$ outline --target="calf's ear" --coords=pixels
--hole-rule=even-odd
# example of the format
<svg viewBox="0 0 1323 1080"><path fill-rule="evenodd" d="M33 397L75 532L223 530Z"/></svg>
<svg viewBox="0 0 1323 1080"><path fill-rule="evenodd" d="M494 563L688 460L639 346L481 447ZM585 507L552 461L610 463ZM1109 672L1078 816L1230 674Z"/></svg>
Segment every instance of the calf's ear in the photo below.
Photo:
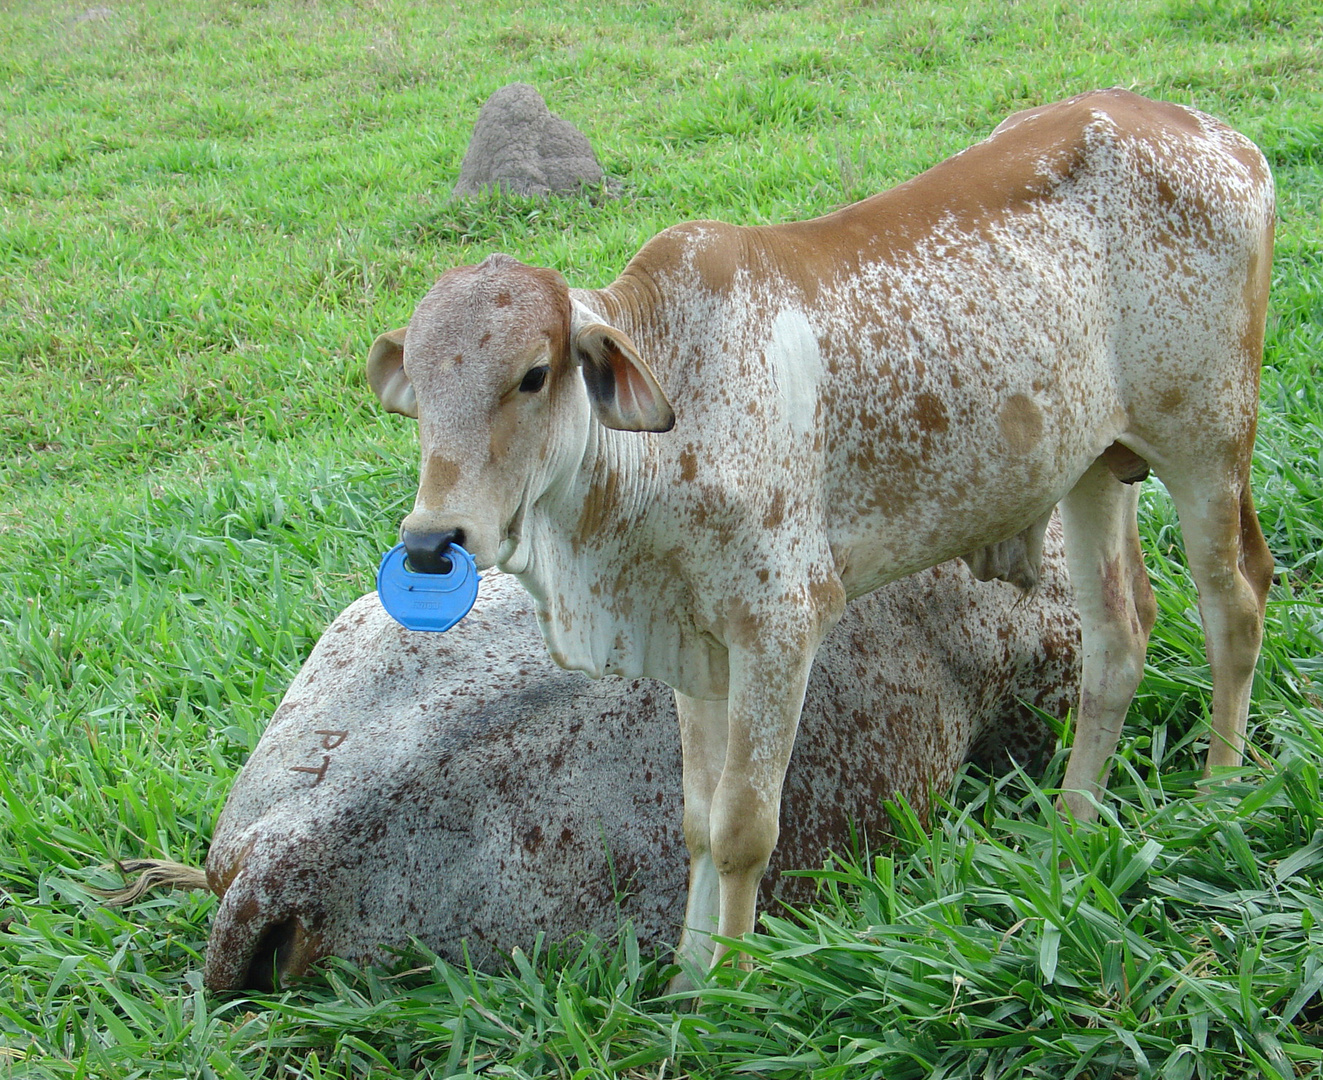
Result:
<svg viewBox="0 0 1323 1080"><path fill-rule="evenodd" d="M581 370L596 417L604 426L619 430L661 432L669 431L674 425L674 412L652 371L639 355L632 341L620 331L605 323L581 303L573 301L570 337L571 351Z"/></svg>
<svg viewBox="0 0 1323 1080"><path fill-rule="evenodd" d="M369 384L380 401L387 410L418 419L415 392L404 370L404 347L406 328L389 331L378 336L370 348L367 363L367 373Z"/></svg>

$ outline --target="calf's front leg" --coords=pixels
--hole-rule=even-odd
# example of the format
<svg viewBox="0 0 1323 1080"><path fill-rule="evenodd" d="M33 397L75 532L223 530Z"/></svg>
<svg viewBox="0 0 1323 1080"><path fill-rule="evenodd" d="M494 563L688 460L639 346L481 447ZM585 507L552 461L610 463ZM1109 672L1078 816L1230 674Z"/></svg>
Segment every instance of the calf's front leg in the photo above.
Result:
<svg viewBox="0 0 1323 1080"><path fill-rule="evenodd" d="M726 702L700 701L677 695L684 757L685 833L690 855L690 877L685 926L676 957L685 971L673 984L673 990L689 985L705 966L719 963L727 947L711 939L714 931L721 937L736 938L754 929L759 886L778 838L781 794L819 635L815 634L797 650L781 639L768 654L756 649L730 650L731 691Z"/></svg>
<svg viewBox="0 0 1323 1080"><path fill-rule="evenodd" d="M689 856L689 879L685 918L675 960L682 970L670 982L671 993L692 989L711 965L713 949L712 935L717 929L719 913L719 874L712 859L710 816L712 800L724 767L727 743L727 702L696 699L675 692L681 737L683 769L684 834Z"/></svg>

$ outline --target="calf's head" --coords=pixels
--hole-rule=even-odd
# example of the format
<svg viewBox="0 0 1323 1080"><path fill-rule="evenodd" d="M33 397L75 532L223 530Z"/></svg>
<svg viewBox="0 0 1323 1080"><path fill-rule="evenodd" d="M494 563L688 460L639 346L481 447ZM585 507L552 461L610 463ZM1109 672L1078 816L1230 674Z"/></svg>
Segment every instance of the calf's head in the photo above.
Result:
<svg viewBox="0 0 1323 1080"><path fill-rule="evenodd" d="M369 383L386 408L420 421L421 473L414 509L402 522L401 536L415 570L445 569L438 563L451 540L472 552L480 569L508 562L517 548L523 510L582 459L591 416L606 427L634 431L667 431L674 423L673 411L656 379L629 338L571 297L565 281L554 271L526 266L505 255L493 255L481 264L447 271L418 305L407 328L379 335L367 359Z"/></svg>

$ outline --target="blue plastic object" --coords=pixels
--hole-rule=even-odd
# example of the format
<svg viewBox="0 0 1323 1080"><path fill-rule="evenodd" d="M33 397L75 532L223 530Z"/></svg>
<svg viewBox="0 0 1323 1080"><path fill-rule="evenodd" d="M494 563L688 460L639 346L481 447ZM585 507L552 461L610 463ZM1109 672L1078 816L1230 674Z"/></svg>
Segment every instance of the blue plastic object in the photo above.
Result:
<svg viewBox="0 0 1323 1080"><path fill-rule="evenodd" d="M421 573L410 570L405 564L406 552L403 544L398 544L383 556L377 575L377 591L383 607L398 622L409 630L439 632L448 630L461 620L472 607L477 595L479 579L473 556L458 545L451 544L446 553L451 565L449 573Z"/></svg>

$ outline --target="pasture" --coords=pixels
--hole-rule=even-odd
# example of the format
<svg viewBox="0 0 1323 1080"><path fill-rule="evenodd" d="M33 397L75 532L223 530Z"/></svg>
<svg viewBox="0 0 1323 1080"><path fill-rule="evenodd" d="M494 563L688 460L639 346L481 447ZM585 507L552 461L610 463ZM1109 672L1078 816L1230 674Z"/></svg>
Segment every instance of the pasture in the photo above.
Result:
<svg viewBox="0 0 1323 1080"><path fill-rule="evenodd" d="M0 839L0 1077L802 1077L1291 1077L1323 1074L1323 593L1323 11L1314 0L1149 0L891 5L708 0L414 6L390 0L60 3L16 0L0 8ZM333 615L366 590L416 487L416 430L376 406L362 372L375 334L401 324L441 270L500 250L559 270L575 285L605 285L653 232L690 217L759 224L815 215L903 180L986 134L1012 111L1112 84L1213 112L1259 143L1277 175L1279 220L1254 483L1261 521L1278 566L1250 717L1253 752L1240 778L1197 797L1210 681L1175 517L1158 482L1146 481L1141 522L1160 615L1101 821L1071 832L1050 808L1063 754L1036 780L964 774L929 822L895 807L895 849L845 852L819 875L819 902L802 912L771 912L744 946L753 970L722 972L695 1007L662 997L668 958L641 955L625 927L617 940L530 947L503 976L476 975L412 950L394 968L362 972L334 963L277 994L222 1000L202 993L199 975L212 899L165 893L125 911L101 908L92 890L117 884L113 860L147 855L200 863L227 789L299 665ZM580 199L448 201L476 111L493 89L526 80L592 140L612 188Z"/></svg>

